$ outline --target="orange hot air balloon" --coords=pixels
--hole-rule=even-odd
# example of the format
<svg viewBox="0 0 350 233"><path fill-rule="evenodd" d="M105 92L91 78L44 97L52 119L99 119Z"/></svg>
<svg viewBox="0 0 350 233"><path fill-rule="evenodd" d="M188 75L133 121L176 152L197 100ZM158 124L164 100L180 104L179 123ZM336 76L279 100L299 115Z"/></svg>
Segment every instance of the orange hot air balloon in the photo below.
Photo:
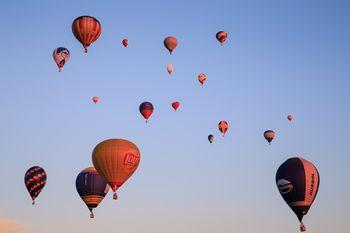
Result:
<svg viewBox="0 0 350 233"><path fill-rule="evenodd" d="M122 43L124 46L125 47L127 47L129 42L128 43L128 39L124 39L123 38Z"/></svg>
<svg viewBox="0 0 350 233"><path fill-rule="evenodd" d="M207 76L204 74L202 73L198 75L198 80L201 84L203 86L206 81Z"/></svg>
<svg viewBox="0 0 350 233"><path fill-rule="evenodd" d="M269 145L270 145L275 136L275 132L272 130L268 130L264 132L264 136L267 141L268 141Z"/></svg>
<svg viewBox="0 0 350 233"><path fill-rule="evenodd" d="M216 39L221 43L222 46L224 42L225 42L227 38L227 33L223 31L219 31L216 35Z"/></svg>
<svg viewBox="0 0 350 233"><path fill-rule="evenodd" d="M218 127L221 132L224 137L228 129L228 125L227 121L220 121L218 125Z"/></svg>
<svg viewBox="0 0 350 233"><path fill-rule="evenodd" d="M177 101L175 102L173 102L172 105L173 108L176 112L177 109L180 105L181 104Z"/></svg>
<svg viewBox="0 0 350 233"><path fill-rule="evenodd" d="M169 51L171 55L173 51L176 47L177 47L178 43L177 39L174 37L170 36L164 39L164 45Z"/></svg>
<svg viewBox="0 0 350 233"><path fill-rule="evenodd" d="M293 116L292 115L288 115L287 118L290 122L291 121L293 120Z"/></svg>
<svg viewBox="0 0 350 233"><path fill-rule="evenodd" d="M99 97L95 96L92 98L92 99L95 104L99 101Z"/></svg>
<svg viewBox="0 0 350 233"><path fill-rule="evenodd" d="M173 71L173 66L174 65L170 64L167 66L167 70L169 74L170 75Z"/></svg>
<svg viewBox="0 0 350 233"><path fill-rule="evenodd" d="M72 28L73 33L77 40L83 45L85 53L87 53L87 47L89 46L98 39L101 33L102 28L100 22L95 18L91 16L80 16L73 21Z"/></svg>
<svg viewBox="0 0 350 233"><path fill-rule="evenodd" d="M118 197L116 192L118 188L122 186L136 170L139 164L140 160L140 152L137 146L133 143L127 140L121 139L110 139L102 142L97 145L94 149L92 155L92 159L94 166L98 172L107 182L110 186L114 192L113 199L117 199Z"/></svg>

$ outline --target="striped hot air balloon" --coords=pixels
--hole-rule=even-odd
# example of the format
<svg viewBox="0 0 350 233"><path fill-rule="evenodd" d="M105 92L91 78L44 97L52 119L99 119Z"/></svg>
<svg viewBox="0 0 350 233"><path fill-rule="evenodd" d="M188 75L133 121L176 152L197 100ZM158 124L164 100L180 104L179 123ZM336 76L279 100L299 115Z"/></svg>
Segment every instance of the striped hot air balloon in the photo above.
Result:
<svg viewBox="0 0 350 233"><path fill-rule="evenodd" d="M218 125L218 127L223 136L225 136L226 133L228 129L228 125L227 121L220 121Z"/></svg>
<svg viewBox="0 0 350 233"><path fill-rule="evenodd" d="M129 178L136 170L139 164L140 160L140 152L136 145L128 140L120 139L110 139L102 142L97 145L94 149L92 155L92 159L94 166L98 172L108 183L114 192L113 199L117 199L117 195L116 193L117 189L121 187Z"/></svg>
<svg viewBox="0 0 350 233"><path fill-rule="evenodd" d="M276 175L276 184L279 191L285 201L297 216L300 222L300 230L305 232L305 227L302 221L303 218L307 213L314 201L318 191L320 181L319 174L315 166L310 162L300 157L295 157L289 159L282 164L278 169Z"/></svg>
<svg viewBox="0 0 350 233"><path fill-rule="evenodd" d="M264 136L266 140L267 140L270 145L275 136L275 132L272 130L268 130L264 132Z"/></svg>
<svg viewBox="0 0 350 233"><path fill-rule="evenodd" d="M72 26L72 30L74 35L79 42L83 45L85 53L87 53L87 47L88 47L99 38L102 28L100 22L95 18L91 16L80 16L73 21Z"/></svg>
<svg viewBox="0 0 350 233"><path fill-rule="evenodd" d="M68 60L69 60L70 56L70 52L66 48L62 47L57 47L53 52L53 58L59 69L59 72L61 72L61 70Z"/></svg>
<svg viewBox="0 0 350 233"><path fill-rule="evenodd" d="M79 195L82 199L90 211L90 218L94 218L93 209L97 207L104 198L109 191L109 187L107 183L102 176L101 177L94 167L89 167L80 172L76 179L76 188Z"/></svg>
<svg viewBox="0 0 350 233"><path fill-rule="evenodd" d="M25 174L24 179L25 185L31 197L33 202L32 201L33 206L35 204L35 200L41 192L43 189L46 183L47 177L46 173L43 168L42 168L38 166L32 166Z"/></svg>
<svg viewBox="0 0 350 233"><path fill-rule="evenodd" d="M168 50L170 53L171 55L173 51L176 47L177 47L178 43L177 39L175 37L171 36L170 36L164 39L164 45Z"/></svg>

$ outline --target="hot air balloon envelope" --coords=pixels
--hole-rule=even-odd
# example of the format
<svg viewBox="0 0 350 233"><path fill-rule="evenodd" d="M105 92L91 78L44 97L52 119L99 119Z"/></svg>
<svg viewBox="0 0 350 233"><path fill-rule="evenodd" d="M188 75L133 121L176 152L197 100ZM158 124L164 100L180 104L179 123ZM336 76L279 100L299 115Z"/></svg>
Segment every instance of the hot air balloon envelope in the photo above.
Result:
<svg viewBox="0 0 350 233"><path fill-rule="evenodd" d="M34 206L35 200L43 189L46 183L47 177L46 173L44 169L38 166L34 166L29 169L28 170L25 174L24 179L25 185L33 201L32 205L33 204Z"/></svg>

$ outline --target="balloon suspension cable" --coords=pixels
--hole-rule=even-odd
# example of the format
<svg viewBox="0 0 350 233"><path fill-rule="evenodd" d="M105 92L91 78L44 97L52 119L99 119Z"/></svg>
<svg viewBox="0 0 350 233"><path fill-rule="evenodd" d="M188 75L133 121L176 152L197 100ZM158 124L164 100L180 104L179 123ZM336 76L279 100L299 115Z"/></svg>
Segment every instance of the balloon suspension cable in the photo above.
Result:
<svg viewBox="0 0 350 233"><path fill-rule="evenodd" d="M84 47L84 52L87 53L87 47L86 46L82 46Z"/></svg>
<svg viewBox="0 0 350 233"><path fill-rule="evenodd" d="M271 145L271 142L269 142L269 145Z"/></svg>
<svg viewBox="0 0 350 233"><path fill-rule="evenodd" d="M148 119L146 119L145 122L148 123Z"/></svg>
<svg viewBox="0 0 350 233"><path fill-rule="evenodd" d="M300 230L301 232L305 232L306 231L306 227L305 226L301 221L300 226Z"/></svg>
<svg viewBox="0 0 350 233"><path fill-rule="evenodd" d="M94 215L91 209L90 214L90 218L94 218Z"/></svg>
<svg viewBox="0 0 350 233"><path fill-rule="evenodd" d="M59 72L61 72L61 68L59 68Z"/></svg>
<svg viewBox="0 0 350 233"><path fill-rule="evenodd" d="M223 42L221 42L221 46L223 46Z"/></svg>
<svg viewBox="0 0 350 233"><path fill-rule="evenodd" d="M32 205L35 205L35 200L33 198Z"/></svg>
<svg viewBox="0 0 350 233"><path fill-rule="evenodd" d="M118 198L118 196L116 192L113 194L113 200L117 200Z"/></svg>

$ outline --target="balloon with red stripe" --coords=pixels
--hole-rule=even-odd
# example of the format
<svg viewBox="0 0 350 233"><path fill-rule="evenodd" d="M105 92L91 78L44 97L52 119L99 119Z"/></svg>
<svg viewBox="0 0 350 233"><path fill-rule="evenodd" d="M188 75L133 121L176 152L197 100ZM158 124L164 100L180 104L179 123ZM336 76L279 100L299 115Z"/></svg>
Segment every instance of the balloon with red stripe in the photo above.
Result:
<svg viewBox="0 0 350 233"><path fill-rule="evenodd" d="M25 174L24 179L25 185L31 197L33 202L32 201L33 206L35 204L35 200L41 192L43 189L46 183L47 177L46 173L44 169L38 166L34 166L27 170Z"/></svg>
<svg viewBox="0 0 350 233"><path fill-rule="evenodd" d="M318 191L320 180L318 171L316 167L310 162L300 157L295 157L287 160L278 168L275 179L277 187L284 200L289 206L297 216L300 222L300 230L305 232L305 227L302 221L303 217L307 214L316 197Z"/></svg>
<svg viewBox="0 0 350 233"><path fill-rule="evenodd" d="M140 104L139 110L141 114L146 120L147 123L149 118L152 115L154 108L152 104L153 103L148 102L144 102Z"/></svg>
<svg viewBox="0 0 350 233"><path fill-rule="evenodd" d="M175 111L177 110L180 105L180 102L176 101L172 103L172 106Z"/></svg>
<svg viewBox="0 0 350 233"><path fill-rule="evenodd" d="M95 18L91 16L80 16L73 21L72 26L72 30L74 35L79 42L83 45L85 53L87 53L87 48L94 42L98 39L101 33L102 28L100 22Z"/></svg>

